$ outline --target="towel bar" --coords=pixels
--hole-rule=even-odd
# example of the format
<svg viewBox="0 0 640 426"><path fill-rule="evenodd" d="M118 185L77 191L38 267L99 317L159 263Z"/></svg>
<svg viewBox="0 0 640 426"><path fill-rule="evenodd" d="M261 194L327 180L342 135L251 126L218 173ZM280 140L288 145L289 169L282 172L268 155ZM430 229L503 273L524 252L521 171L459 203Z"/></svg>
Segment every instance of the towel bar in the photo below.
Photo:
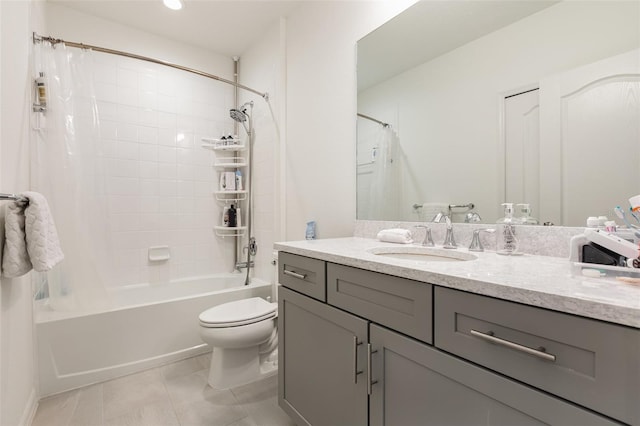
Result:
<svg viewBox="0 0 640 426"><path fill-rule="evenodd" d="M15 194L10 194L0 193L0 200L4 200L21 201L28 201L26 198Z"/></svg>

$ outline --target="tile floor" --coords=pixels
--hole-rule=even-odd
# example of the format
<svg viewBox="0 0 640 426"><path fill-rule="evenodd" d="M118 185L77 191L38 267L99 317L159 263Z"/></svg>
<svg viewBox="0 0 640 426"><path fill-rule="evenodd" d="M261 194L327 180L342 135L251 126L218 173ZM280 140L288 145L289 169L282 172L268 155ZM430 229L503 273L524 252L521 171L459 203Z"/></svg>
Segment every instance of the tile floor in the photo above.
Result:
<svg viewBox="0 0 640 426"><path fill-rule="evenodd" d="M277 375L243 386L227 390L217 391L208 386L207 381L210 353L153 369L49 397L40 401L32 426L221 426L293 426L294 422L277 406Z"/></svg>

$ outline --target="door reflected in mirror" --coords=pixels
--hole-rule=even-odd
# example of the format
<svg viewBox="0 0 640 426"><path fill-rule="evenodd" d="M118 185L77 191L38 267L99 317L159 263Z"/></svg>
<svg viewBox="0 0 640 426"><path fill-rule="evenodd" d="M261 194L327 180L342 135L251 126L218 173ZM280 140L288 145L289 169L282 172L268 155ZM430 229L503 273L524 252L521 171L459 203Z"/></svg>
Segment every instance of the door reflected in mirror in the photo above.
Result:
<svg viewBox="0 0 640 426"><path fill-rule="evenodd" d="M483 223L494 223L501 215L503 202L531 205L531 215L539 221L568 226L584 226L587 217L604 215L614 219L613 208L619 204L627 209L627 199L640 191L640 2L618 1L575 1L553 2L529 1L427 1L419 2L358 42L358 112L368 118L358 117L357 160L357 219L429 221L438 213L450 214L455 222L480 218Z"/></svg>

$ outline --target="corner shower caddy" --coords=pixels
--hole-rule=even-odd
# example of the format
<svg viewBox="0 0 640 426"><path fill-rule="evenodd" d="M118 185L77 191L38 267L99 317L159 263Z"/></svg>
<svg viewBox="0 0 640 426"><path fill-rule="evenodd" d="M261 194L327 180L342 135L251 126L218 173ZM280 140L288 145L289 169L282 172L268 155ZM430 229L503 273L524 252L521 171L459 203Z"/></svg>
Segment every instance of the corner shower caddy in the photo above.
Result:
<svg viewBox="0 0 640 426"><path fill-rule="evenodd" d="M238 169L248 166L246 159L237 153L247 149L240 139L224 139L202 138L202 147L217 152L228 152L233 155L220 155L216 154L213 165L215 169L223 171L227 169ZM248 190L218 190L213 192L217 201L225 203L238 202L246 200L248 195ZM244 235L247 229L247 226L231 227L218 225L213 227L217 236L224 237L240 237Z"/></svg>

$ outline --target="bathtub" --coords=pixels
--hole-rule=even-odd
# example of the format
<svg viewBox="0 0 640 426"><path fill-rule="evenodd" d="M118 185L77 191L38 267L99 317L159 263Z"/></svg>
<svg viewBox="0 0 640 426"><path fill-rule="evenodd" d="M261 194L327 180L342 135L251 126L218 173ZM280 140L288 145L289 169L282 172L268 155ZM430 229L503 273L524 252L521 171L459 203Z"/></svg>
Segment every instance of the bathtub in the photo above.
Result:
<svg viewBox="0 0 640 426"><path fill-rule="evenodd" d="M35 328L37 343L40 395L45 396L103 381L207 352L212 349L200 340L198 317L199 313L213 306L230 301L256 296L266 298L271 296L271 285L263 281L257 281L245 287L243 274L226 274L159 285L138 285L123 287L110 293L114 308L102 312L78 313L48 311L45 306L35 306Z"/></svg>

